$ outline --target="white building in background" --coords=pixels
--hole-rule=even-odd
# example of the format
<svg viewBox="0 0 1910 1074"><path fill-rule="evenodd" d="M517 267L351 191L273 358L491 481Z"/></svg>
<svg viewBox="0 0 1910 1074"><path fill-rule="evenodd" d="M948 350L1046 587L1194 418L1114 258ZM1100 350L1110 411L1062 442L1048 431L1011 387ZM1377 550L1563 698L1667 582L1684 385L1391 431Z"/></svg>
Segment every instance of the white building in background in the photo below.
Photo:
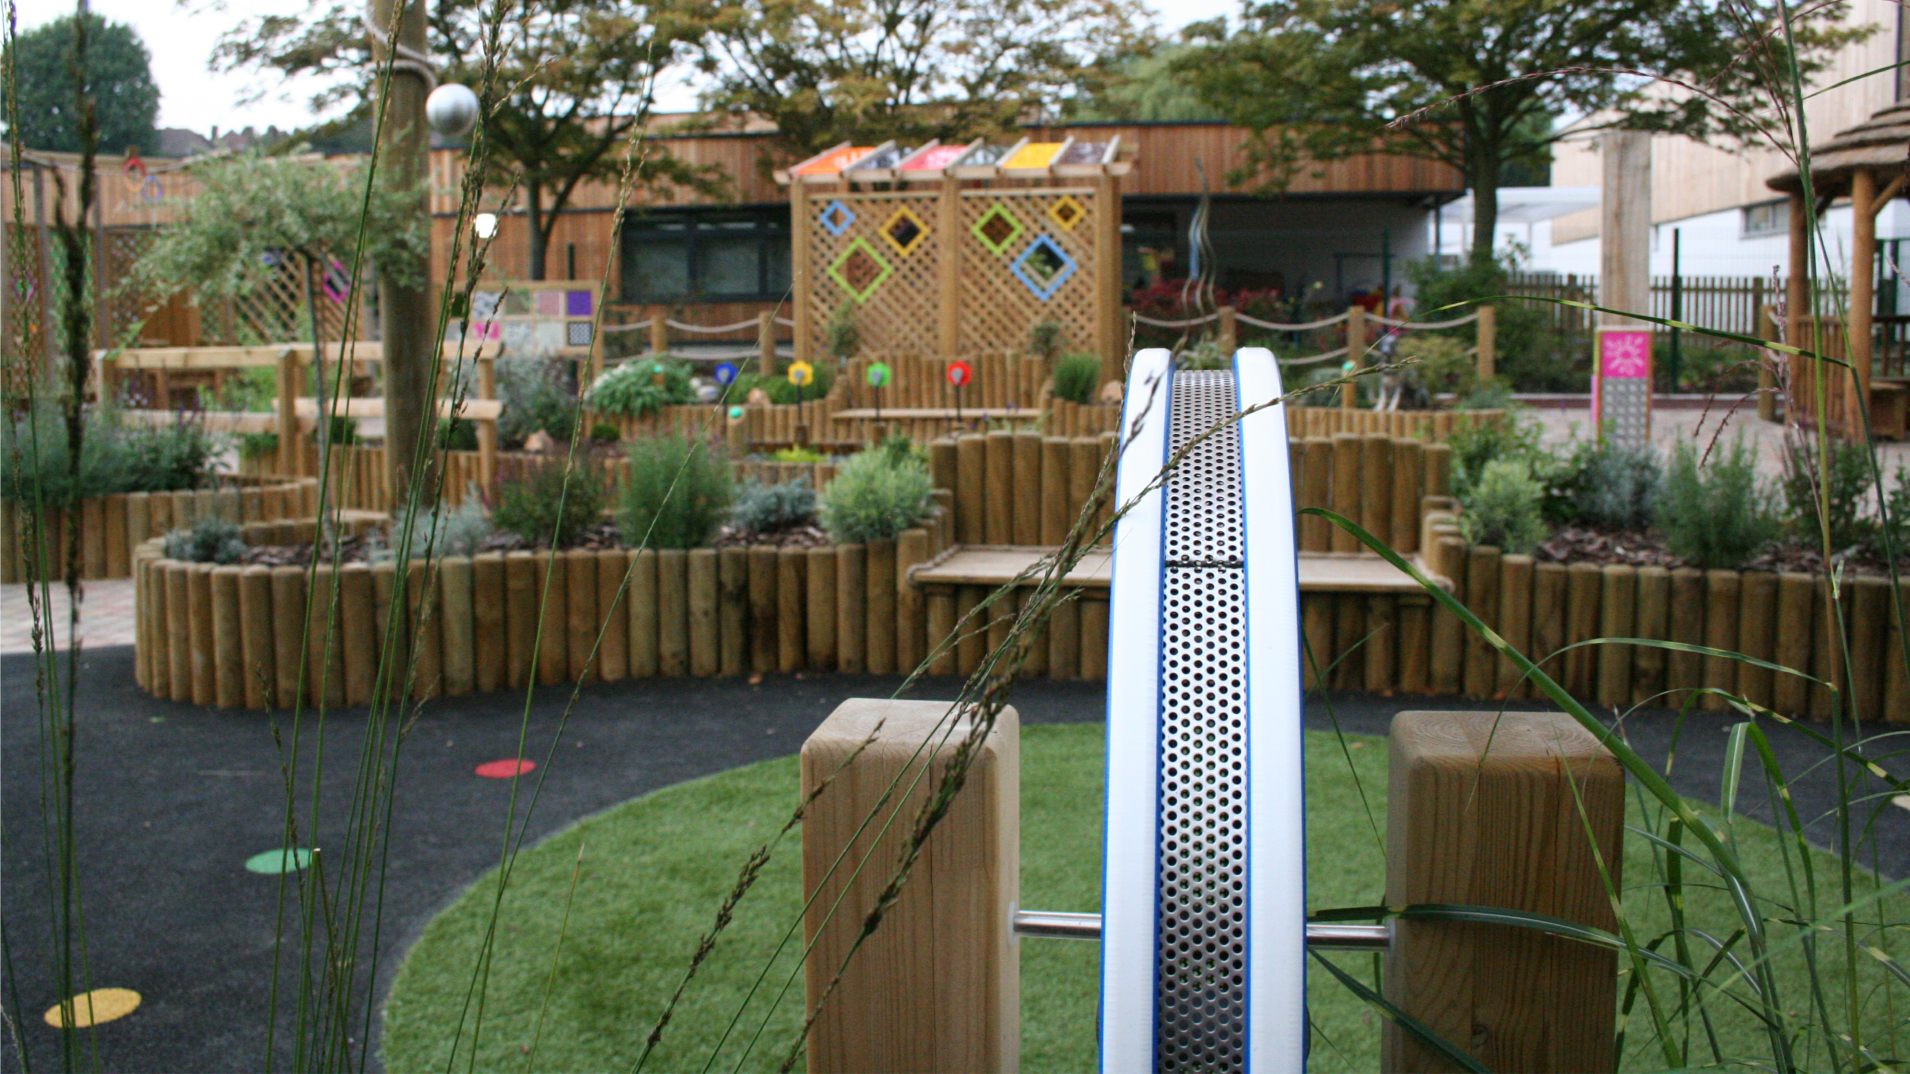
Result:
<svg viewBox="0 0 1910 1074"><path fill-rule="evenodd" d="M1667 134L1653 140L1651 274L1661 277L1672 273L1673 233L1678 233L1680 271L1687 276L1783 276L1789 272L1786 201L1765 182L1791 165L1775 148L1740 149L1723 141L1712 144ZM1600 260L1597 197L1602 172L1593 133L1560 141L1555 150L1551 188L1515 188L1501 192L1502 209L1497 244L1516 243L1530 250L1529 270L1596 277ZM1822 87L1855 78L1807 100L1807 126L1813 143L1825 141L1895 101L1910 98L1910 67L1892 67L1910 58L1910 11L1895 0L1850 0L1847 23L1878 27L1868 40L1846 47L1818 80ZM1910 271L1910 198L1899 198L1880 214L1877 232L1882 253ZM1471 236L1467 200L1446 207L1435 230L1434 246L1447 254L1459 254ZM1848 264L1851 230L1849 205L1840 201L1827 212L1821 232L1834 264ZM1910 310L1910 291L1899 274L1895 296L1880 288L1880 307L1900 312Z"/></svg>

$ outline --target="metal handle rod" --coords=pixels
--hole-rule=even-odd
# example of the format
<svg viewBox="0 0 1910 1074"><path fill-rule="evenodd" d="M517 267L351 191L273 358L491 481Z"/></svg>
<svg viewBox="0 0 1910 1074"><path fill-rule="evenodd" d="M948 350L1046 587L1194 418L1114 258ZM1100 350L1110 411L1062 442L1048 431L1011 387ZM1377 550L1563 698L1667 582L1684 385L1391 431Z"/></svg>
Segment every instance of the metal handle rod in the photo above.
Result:
<svg viewBox="0 0 1910 1074"><path fill-rule="evenodd" d="M1080 940L1100 940L1102 921L1101 914L1015 910L1011 924L1017 936ZM1309 947L1324 949L1384 951L1390 943L1391 927L1385 924L1320 923L1306 924L1306 942Z"/></svg>

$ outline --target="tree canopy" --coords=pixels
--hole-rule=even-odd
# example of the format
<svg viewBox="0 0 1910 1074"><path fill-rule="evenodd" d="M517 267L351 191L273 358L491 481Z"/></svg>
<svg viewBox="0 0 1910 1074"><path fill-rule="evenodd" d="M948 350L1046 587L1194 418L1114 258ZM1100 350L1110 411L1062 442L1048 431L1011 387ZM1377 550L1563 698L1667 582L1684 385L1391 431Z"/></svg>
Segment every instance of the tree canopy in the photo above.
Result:
<svg viewBox="0 0 1910 1074"><path fill-rule="evenodd" d="M1222 111L1204 99L1176 67L1189 46L1171 44L1114 61L1108 76L1092 95L1084 97L1070 111L1070 118L1088 121L1179 122L1223 119Z"/></svg>
<svg viewBox="0 0 1910 1074"><path fill-rule="evenodd" d="M147 147L152 143L160 96L150 70L150 54L136 32L129 26L89 13L65 16L19 35L5 62L14 71L13 82L18 88L17 112L10 106L2 114L18 114L18 130L8 132L28 148L73 153L82 152L73 66L77 20L84 20L86 47L85 92L93 98L99 151L114 153Z"/></svg>
<svg viewBox="0 0 1910 1074"><path fill-rule="evenodd" d="M687 54L704 27L684 0L638 3L595 0L506 0L484 137L488 142L486 182L517 185L531 228L531 277L544 278L546 253L557 215L586 180L616 177L623 163L620 148L637 125L648 121L657 78ZM376 73L360 0L350 0L303 14L252 18L223 36L214 59L227 69L249 67L322 78L312 103L318 112L349 102L354 114L370 112ZM460 82L484 94L486 20L499 6L487 0L436 0L427 6L427 43L441 82ZM643 185L681 183L710 188L717 180L662 153L650 152L637 179Z"/></svg>
<svg viewBox="0 0 1910 1074"><path fill-rule="evenodd" d="M1106 60L1130 53L1146 33L1146 23L1136 0L744 0L716 5L698 63L711 82L707 101L717 110L773 120L785 144L795 152L815 151L845 139L868 143L968 137L1011 129L1020 122L1047 116L1108 77Z"/></svg>
<svg viewBox="0 0 1910 1074"><path fill-rule="evenodd" d="M1182 56L1176 66L1208 102L1254 133L1250 169L1269 186L1283 185L1306 160L1322 161L1385 148L1440 160L1461 169L1475 197L1474 255L1491 258L1498 194L1509 166L1545 158L1548 146L1566 133L1548 120L1555 115L1584 116L1571 133L1614 127L1743 140L1757 137L1758 118L1780 132L1786 123L1769 108L1773 88L1781 98L1793 61L1806 78L1825 67L1831 53L1859 34L1842 26L1846 2L1833 0L1793 14L1793 35L1776 34L1777 11L1765 3L1712 0L1603 0L1597 3L1561 3L1556 0L1435 0L1350 4L1335 0L1245 0L1237 30L1214 21L1193 31L1206 45Z"/></svg>
<svg viewBox="0 0 1910 1074"><path fill-rule="evenodd" d="M202 165L192 171L201 186L196 196L183 202L183 218L161 228L135 268L135 285L156 296L190 288L197 299L245 297L267 283L282 258L297 257L319 264L332 257L347 261L357 247L362 213L365 253L380 273L413 282L424 279L429 238L416 222L416 191L395 191L374 183L367 202L365 170L308 159L247 154Z"/></svg>

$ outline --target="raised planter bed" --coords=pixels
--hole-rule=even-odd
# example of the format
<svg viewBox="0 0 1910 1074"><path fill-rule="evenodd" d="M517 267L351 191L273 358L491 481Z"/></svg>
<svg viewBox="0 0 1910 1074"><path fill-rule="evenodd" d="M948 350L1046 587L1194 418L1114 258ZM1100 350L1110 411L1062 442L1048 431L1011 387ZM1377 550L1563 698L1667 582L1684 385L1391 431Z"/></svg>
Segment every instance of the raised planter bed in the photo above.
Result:
<svg viewBox="0 0 1910 1074"><path fill-rule="evenodd" d="M82 577L89 580L129 577L132 566L132 550L148 539L205 517L219 517L243 523L309 517L317 511L317 480L226 475L215 488L166 492L116 494L82 500L74 510L79 512ZM0 582L17 583L28 579L24 504L0 500ZM53 578L64 573L67 512L55 509L43 521L50 557L45 572Z"/></svg>

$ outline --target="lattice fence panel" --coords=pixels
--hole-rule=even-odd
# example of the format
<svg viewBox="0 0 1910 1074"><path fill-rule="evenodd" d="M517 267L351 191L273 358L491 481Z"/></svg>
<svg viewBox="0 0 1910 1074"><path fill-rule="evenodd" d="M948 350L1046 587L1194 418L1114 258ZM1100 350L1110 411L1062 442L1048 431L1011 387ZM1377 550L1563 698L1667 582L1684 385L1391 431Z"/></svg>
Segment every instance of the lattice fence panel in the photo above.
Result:
<svg viewBox="0 0 1910 1074"><path fill-rule="evenodd" d="M960 348L963 354L1025 347L1034 324L1050 320L1058 322L1069 349L1090 349L1096 344L1094 331L1096 202L1092 190L1048 188L1021 190L968 190L960 194Z"/></svg>
<svg viewBox="0 0 1910 1074"><path fill-rule="evenodd" d="M0 304L0 326L4 331L4 344L8 352L7 369L13 373L22 373L41 364L46 348L45 326L42 322L42 311L39 234L31 229L16 229L10 225L4 229L5 257L0 259L0 283L5 289L5 302ZM10 390L20 386L9 383Z"/></svg>
<svg viewBox="0 0 1910 1074"><path fill-rule="evenodd" d="M947 237L940 234L939 195L935 190L822 194L811 200L812 220L798 223L811 229L809 297L814 356L826 355L827 326L838 308L846 303L853 307L862 355L883 357L935 349L938 328L939 292L938 266L947 249Z"/></svg>

